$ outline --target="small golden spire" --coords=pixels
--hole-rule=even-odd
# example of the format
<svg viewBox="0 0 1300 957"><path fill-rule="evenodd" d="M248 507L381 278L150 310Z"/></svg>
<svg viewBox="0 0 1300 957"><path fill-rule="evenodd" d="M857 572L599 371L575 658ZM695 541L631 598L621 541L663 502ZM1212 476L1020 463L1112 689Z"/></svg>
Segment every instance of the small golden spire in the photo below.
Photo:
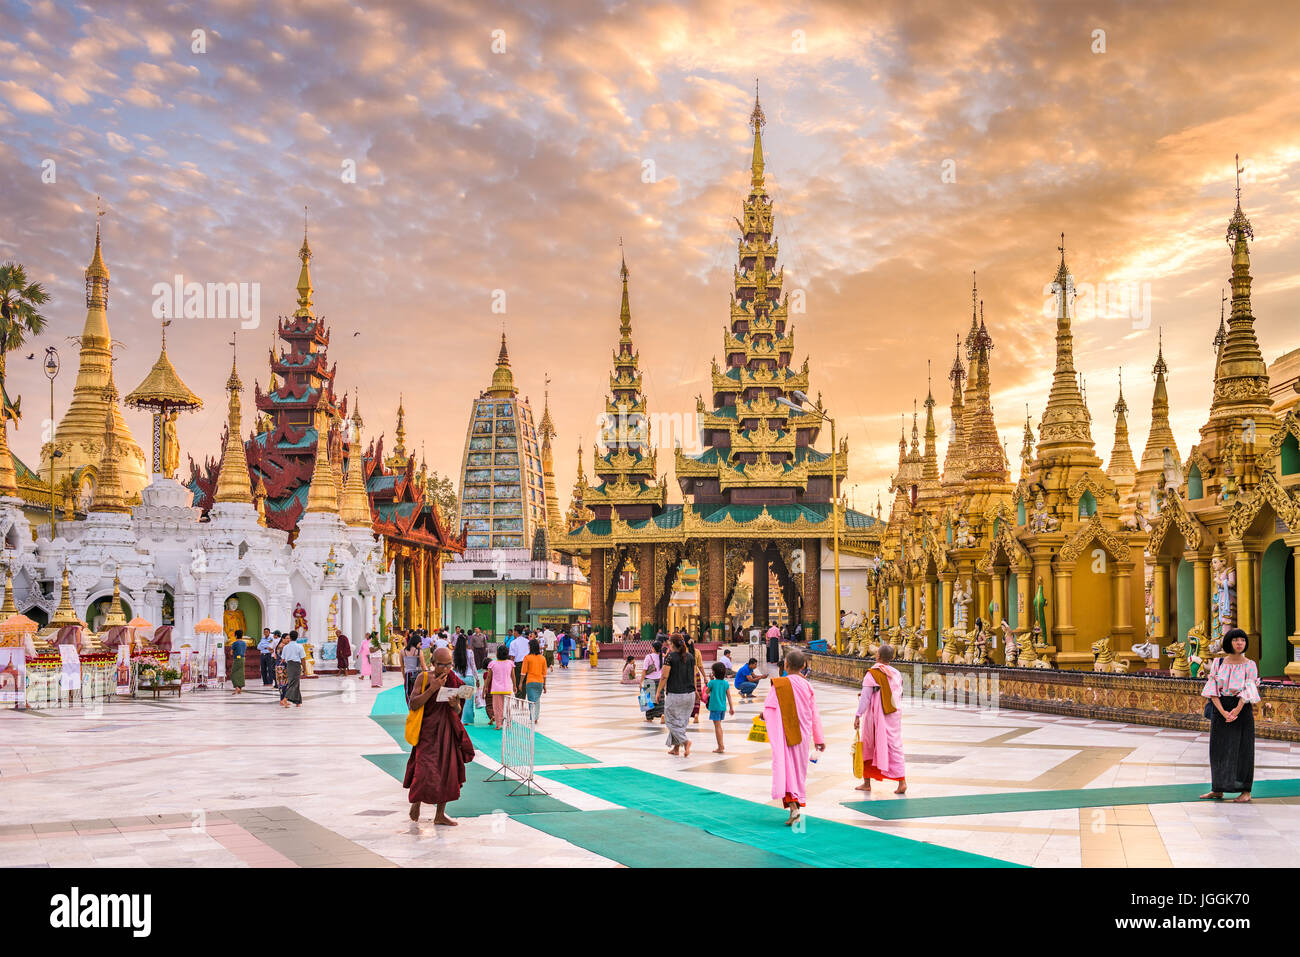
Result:
<svg viewBox="0 0 1300 957"><path fill-rule="evenodd" d="M329 442L328 435L329 425L326 411L322 403L317 406L314 419L317 436L315 459L308 495L308 499L305 511L310 514L317 512L339 514L339 494L329 462Z"/></svg>
<svg viewBox="0 0 1300 957"><path fill-rule="evenodd" d="M242 383L238 375L236 358L232 355L232 370L225 386L229 393L227 434L213 503L234 503L253 504L248 466L241 432L241 405L240 394ZM236 341L232 338L232 350Z"/></svg>
<svg viewBox="0 0 1300 957"><path fill-rule="evenodd" d="M254 495L255 503L258 514L258 524L263 527L267 527L266 508L266 500L268 495L268 491L260 474L259 473Z"/></svg>
<svg viewBox="0 0 1300 957"><path fill-rule="evenodd" d="M301 264L300 274L297 284L297 308L293 315L298 318L309 318L313 317L312 306L313 287L311 280L309 266L312 256L312 252L308 242L306 218L307 209L304 205L304 238L299 253Z"/></svg>
<svg viewBox="0 0 1300 957"><path fill-rule="evenodd" d="M0 607L0 615L6 618L18 613L14 600L13 578L11 566L6 565L5 574L5 587L3 604Z"/></svg>
<svg viewBox="0 0 1300 957"><path fill-rule="evenodd" d="M60 602L54 614L49 621L50 626L56 629L72 625L78 625L83 624L74 609L72 602L72 594L69 569L65 561L62 573Z"/></svg>

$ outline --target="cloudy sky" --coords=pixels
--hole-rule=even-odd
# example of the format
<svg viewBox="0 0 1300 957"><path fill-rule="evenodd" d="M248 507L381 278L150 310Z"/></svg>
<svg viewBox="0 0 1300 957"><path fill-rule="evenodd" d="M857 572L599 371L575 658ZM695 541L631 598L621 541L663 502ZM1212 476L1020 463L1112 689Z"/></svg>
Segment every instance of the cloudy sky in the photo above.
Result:
<svg viewBox="0 0 1300 957"><path fill-rule="evenodd" d="M125 393L141 380L158 353L153 287L180 274L188 281L261 284L261 325L238 335L241 374L265 385L274 317L292 311L305 204L309 212L317 311L331 322L339 389L358 389L368 434L392 433L399 391L408 412L408 441L442 472L458 470L471 398L489 382L504 322L518 385L539 412L549 373L561 496L567 503L579 438L591 449L617 334L619 237L631 268L633 324L652 412L691 414L721 345L748 165L754 81L761 81L768 177L788 289L803 289L808 311L796 320L798 360L811 355L812 381L850 441L855 504L873 504L896 460L900 416L925 397L928 358L945 429L954 338L969 326L972 269L995 345L992 370L998 426L1016 458L1027 403L1036 424L1051 380L1054 323L1043 312L1062 231L1085 314L1076 325L1076 362L1086 378L1099 452L1109 458L1118 368L1123 367L1136 455L1146 439L1157 329L1163 329L1175 433L1186 454L1208 407L1220 296L1231 266L1223 234L1234 204L1234 153L1243 157L1243 203L1259 237L1251 250L1258 335L1267 361L1299 345L1300 68L1294 55L1294 11L1282 3L1252 5L1248 23L1237 4L816 3L393 2L231 0L207 4L0 2L0 260L17 259L53 293L48 333L9 360L9 393L26 395L24 418L9 444L30 465L38 461L47 382L26 353L54 343L66 356L55 411L66 409L84 311L82 274L92 247L97 193L102 196L118 386ZM207 406L181 423L182 449L198 458L217 452L233 319L185 318L169 330L174 364ZM147 438L146 414L127 412L138 441Z"/></svg>

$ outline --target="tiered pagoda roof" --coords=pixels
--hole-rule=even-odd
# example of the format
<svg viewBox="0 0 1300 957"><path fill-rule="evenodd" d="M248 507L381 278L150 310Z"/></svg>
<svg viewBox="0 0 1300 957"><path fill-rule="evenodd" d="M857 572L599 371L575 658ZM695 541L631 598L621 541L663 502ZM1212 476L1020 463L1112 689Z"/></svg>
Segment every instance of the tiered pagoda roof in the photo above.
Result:
<svg viewBox="0 0 1300 957"><path fill-rule="evenodd" d="M712 364L712 412L699 405L705 451L698 455L676 453L676 474L683 493L692 496L695 504L806 504L830 502L832 494L831 456L814 449L822 421L818 415L793 409L775 401L809 389L809 369L807 359L797 369L794 364L794 331L789 322L788 297L782 297L783 270L777 264L779 248L773 234L773 206L765 187L762 133L766 120L757 96L750 121L753 132L750 191L744 202L730 310L730 324L723 341L724 365ZM843 442L837 468L841 480L846 473L847 446Z"/></svg>

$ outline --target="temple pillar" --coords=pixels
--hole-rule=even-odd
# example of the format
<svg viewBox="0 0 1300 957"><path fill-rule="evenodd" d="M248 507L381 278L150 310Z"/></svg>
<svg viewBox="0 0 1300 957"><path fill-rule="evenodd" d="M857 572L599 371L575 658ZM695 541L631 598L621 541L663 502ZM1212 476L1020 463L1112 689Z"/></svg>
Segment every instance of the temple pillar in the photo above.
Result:
<svg viewBox="0 0 1300 957"><path fill-rule="evenodd" d="M710 563L707 548L699 561L699 590L698 594L699 626L700 640L711 640L709 629L711 619L709 607L710 594L711 590L709 586L710 578Z"/></svg>
<svg viewBox="0 0 1300 957"><path fill-rule="evenodd" d="M1131 618L1132 588L1132 572L1135 565L1131 562L1112 562L1112 600L1113 610L1112 623L1113 649L1116 654L1127 653L1130 657L1134 634Z"/></svg>
<svg viewBox="0 0 1300 957"><path fill-rule="evenodd" d="M1208 635L1212 629L1212 622L1210 618L1210 561L1208 557L1201 556L1194 553L1185 554L1185 559L1193 563L1193 591L1194 595L1193 624L1204 622L1206 626Z"/></svg>
<svg viewBox="0 0 1300 957"><path fill-rule="evenodd" d="M901 587L900 583L894 582L889 585L888 594L888 600L886 620L882 620L882 629L887 625L892 625L898 622L898 617L900 613L901 603Z"/></svg>
<svg viewBox="0 0 1300 957"><path fill-rule="evenodd" d="M510 617L508 596L503 583L494 593L494 632L498 640L510 633Z"/></svg>
<svg viewBox="0 0 1300 957"><path fill-rule="evenodd" d="M1056 620L1052 632L1056 640L1058 665L1063 658L1067 661L1084 653L1075 647L1077 631L1072 622L1072 589L1073 569L1057 568L1055 572L1056 610ZM1092 658L1091 648L1087 648L1085 654L1090 662Z"/></svg>
<svg viewBox="0 0 1300 957"><path fill-rule="evenodd" d="M1017 601L1017 622L1014 630L1017 635L1031 631L1033 618L1030 594L1031 571L1027 568L1018 568L1016 575Z"/></svg>
<svg viewBox="0 0 1300 957"><path fill-rule="evenodd" d="M1288 641L1293 647L1291 659L1285 666L1284 673L1292 682L1300 682L1300 543L1293 546L1293 571L1294 577L1293 590L1295 606L1293 610L1296 624L1296 633L1288 637Z"/></svg>
<svg viewBox="0 0 1300 957"><path fill-rule="evenodd" d="M725 538L709 538L706 544L706 563L708 570L708 581L701 584L702 589L707 587L709 594L709 612L708 627L710 640L722 642L730 640L725 599L726 570L725 561Z"/></svg>
<svg viewBox="0 0 1300 957"><path fill-rule="evenodd" d="M654 641L658 623L655 619L657 600L655 582L656 569L655 562L655 547L653 543L642 543L639 548L638 575L640 610L640 635L643 640Z"/></svg>
<svg viewBox="0 0 1300 957"><path fill-rule="evenodd" d="M1001 567L995 567L991 578L992 594L990 601L984 606L986 610L986 621L990 631L997 629L1005 615L1005 578Z"/></svg>
<svg viewBox="0 0 1300 957"><path fill-rule="evenodd" d="M1254 563L1252 554L1243 548L1233 554L1236 568L1237 614L1236 626L1245 631L1253 640L1257 638L1257 625L1255 611L1255 586Z"/></svg>
<svg viewBox="0 0 1300 957"><path fill-rule="evenodd" d="M1161 646L1163 652L1163 642L1169 638L1168 617L1169 562L1158 558L1153 568L1153 582L1152 589L1154 622L1153 631L1153 637Z"/></svg>
<svg viewBox="0 0 1300 957"><path fill-rule="evenodd" d="M802 582L803 628L806 640L812 641L822 637L820 626L821 558L821 539L804 539L803 546L805 559ZM833 630L828 633L828 641L833 642L835 637Z"/></svg>
<svg viewBox="0 0 1300 957"><path fill-rule="evenodd" d="M769 567L766 544L753 547L751 555L753 583L752 584L754 625L765 631L769 623Z"/></svg>
<svg viewBox="0 0 1300 957"><path fill-rule="evenodd" d="M941 577L941 613L942 629L947 630L953 628L953 588L955 580L955 574L945 574Z"/></svg>
<svg viewBox="0 0 1300 957"><path fill-rule="evenodd" d="M603 640L609 640L610 611L607 605L607 584L605 580L605 564L606 548L593 548L590 553L590 568L588 577L590 597L590 619L594 635Z"/></svg>
<svg viewBox="0 0 1300 957"><path fill-rule="evenodd" d="M988 609L991 602L991 582L988 578L976 577L975 600L970 615L969 627L974 629L976 617L988 622L989 617Z"/></svg>

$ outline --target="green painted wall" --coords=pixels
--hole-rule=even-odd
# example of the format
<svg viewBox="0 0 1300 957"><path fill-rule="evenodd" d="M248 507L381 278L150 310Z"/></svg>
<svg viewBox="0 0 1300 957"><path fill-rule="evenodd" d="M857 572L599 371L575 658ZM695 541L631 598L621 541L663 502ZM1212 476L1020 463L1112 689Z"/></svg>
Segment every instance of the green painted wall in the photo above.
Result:
<svg viewBox="0 0 1300 957"><path fill-rule="evenodd" d="M1288 636L1295 633L1295 601L1294 558L1292 549L1279 539L1273 542L1264 553L1262 560L1261 585L1261 646L1259 650L1259 672L1262 677L1276 677L1281 675L1292 654L1292 647L1287 640Z"/></svg>

